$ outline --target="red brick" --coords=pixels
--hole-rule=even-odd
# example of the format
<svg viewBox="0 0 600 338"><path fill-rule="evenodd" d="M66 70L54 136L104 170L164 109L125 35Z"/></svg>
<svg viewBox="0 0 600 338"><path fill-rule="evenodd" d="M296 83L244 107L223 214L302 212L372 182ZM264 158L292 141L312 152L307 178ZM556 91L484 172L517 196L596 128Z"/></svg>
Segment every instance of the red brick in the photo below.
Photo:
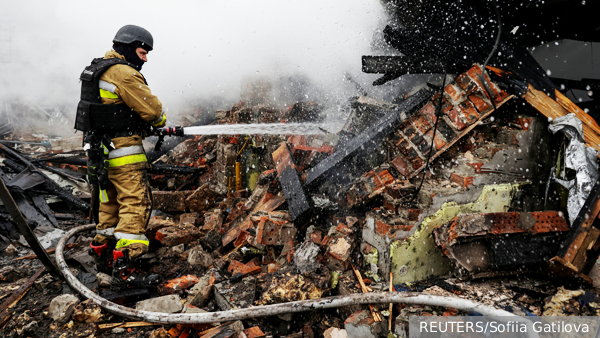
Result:
<svg viewBox="0 0 600 338"><path fill-rule="evenodd" d="M216 209L211 212L207 212L204 214L205 220L202 230L206 231L215 230L220 230L221 227L223 223L223 215L221 210L220 209Z"/></svg>
<svg viewBox="0 0 600 338"><path fill-rule="evenodd" d="M300 145L302 146L306 146L307 144L306 136L302 135L297 135L293 136L290 136L288 140L288 143L292 144L292 146Z"/></svg>
<svg viewBox="0 0 600 338"><path fill-rule="evenodd" d="M410 231L415 226L413 225L397 225L393 227L395 228L393 229L400 231Z"/></svg>
<svg viewBox="0 0 600 338"><path fill-rule="evenodd" d="M470 93L473 89L475 87L475 83L470 80L469 76L465 73L464 73L456 77L456 82L466 93Z"/></svg>
<svg viewBox="0 0 600 338"><path fill-rule="evenodd" d="M237 238L234 242L234 246L237 247L238 247L247 242L248 242L248 237L251 236L250 233L244 230L241 230Z"/></svg>
<svg viewBox="0 0 600 338"><path fill-rule="evenodd" d="M481 173L481 167L482 167L484 163L482 162L478 162L474 163L468 163L466 164L474 168L476 173Z"/></svg>
<svg viewBox="0 0 600 338"><path fill-rule="evenodd" d="M196 240L200 237L200 233L195 226L189 224L181 226L173 227L169 227L158 230L156 233L155 239L162 243L163 245L168 246L173 246L184 243L188 243L192 242Z"/></svg>
<svg viewBox="0 0 600 338"><path fill-rule="evenodd" d="M156 233L161 229L169 227L175 227L176 225L171 219L165 220L157 218L151 218L146 229L145 235L150 239L150 248L153 250L159 247L161 243L156 239Z"/></svg>
<svg viewBox="0 0 600 338"><path fill-rule="evenodd" d="M252 267L261 266L261 262L259 257L256 257L254 258L245 264L248 267Z"/></svg>
<svg viewBox="0 0 600 338"><path fill-rule="evenodd" d="M420 209L408 209L408 220L411 221L417 221L419 217L419 216L422 212L422 210Z"/></svg>
<svg viewBox="0 0 600 338"><path fill-rule="evenodd" d="M414 170L408 162L404 159L402 155L400 155L390 162L396 170L402 175L406 177Z"/></svg>
<svg viewBox="0 0 600 338"><path fill-rule="evenodd" d="M315 231L311 233L311 238L313 242L319 245L322 241L322 235L321 231L317 230L315 230Z"/></svg>
<svg viewBox="0 0 600 338"><path fill-rule="evenodd" d="M192 275L187 275L171 280L158 286L158 293L161 295L167 295L177 293L190 287L194 285L200 281L196 276Z"/></svg>
<svg viewBox="0 0 600 338"><path fill-rule="evenodd" d="M491 109L490 105L480 97L477 95L473 94L469 96L469 99L473 104L478 112L482 114L486 113Z"/></svg>
<svg viewBox="0 0 600 338"><path fill-rule="evenodd" d="M401 149L403 149L409 147L410 145L408 141L402 137L396 144L397 147Z"/></svg>
<svg viewBox="0 0 600 338"><path fill-rule="evenodd" d="M460 185L460 186L465 188L469 186L469 185L473 185L474 177L469 177L463 176L453 173L451 175L451 181Z"/></svg>
<svg viewBox="0 0 600 338"><path fill-rule="evenodd" d="M422 115L426 117L431 124L434 124L437 119L435 113L435 109L432 103L428 102L426 105L419 110Z"/></svg>
<svg viewBox="0 0 600 338"><path fill-rule="evenodd" d="M470 124L474 123L479 119L479 115L476 110L472 102L471 102L467 100L467 101L462 102L459 106L459 108L468 122Z"/></svg>
<svg viewBox="0 0 600 338"><path fill-rule="evenodd" d="M177 192L167 191L152 191L153 205L153 209L157 209L162 211L171 212L184 212L186 209L186 205L185 200L193 193L190 191L181 191Z"/></svg>
<svg viewBox="0 0 600 338"><path fill-rule="evenodd" d="M189 209L193 212L200 212L208 210L212 205L216 199L217 193L213 191L210 187L208 183L206 183L200 187L193 192L189 197L185 199L185 203Z"/></svg>
<svg viewBox="0 0 600 338"><path fill-rule="evenodd" d="M444 90L446 95L454 102L460 102L464 100L464 94L460 88L460 87L454 85L454 84L450 84L446 86Z"/></svg>
<svg viewBox="0 0 600 338"><path fill-rule="evenodd" d="M415 127L423 134L427 132L428 130L432 128L432 127L425 118L425 117L419 114L415 114L415 116L412 123L414 127Z"/></svg>
<svg viewBox="0 0 600 338"><path fill-rule="evenodd" d="M484 89L484 86L480 79L482 73L480 67L477 65L472 66L467 72L472 81L476 82L481 89L485 92L487 88L487 90L494 100L495 101L499 102L498 99L501 98L500 90L490 79L485 73L484 77L484 81L486 81L488 85L486 89Z"/></svg>
<svg viewBox="0 0 600 338"><path fill-rule="evenodd" d="M370 178L374 188L373 190L377 190L383 188L388 185L392 184L394 181L394 177L386 170L376 173L372 171L364 175L364 176Z"/></svg>
<svg viewBox="0 0 600 338"><path fill-rule="evenodd" d="M256 265L249 266L240 262L235 260L231 260L228 269L228 273L229 271L232 275L241 274L247 276L248 276L260 273L262 270L260 266L256 266Z"/></svg>
<svg viewBox="0 0 600 338"><path fill-rule="evenodd" d="M400 152L408 159L414 157L416 152L414 150L412 146L412 143L408 142L405 144L409 145L407 147L399 148Z"/></svg>
<svg viewBox="0 0 600 338"><path fill-rule="evenodd" d="M415 128L412 124L408 126L402 129L401 129L404 134L408 138L410 138L414 136L416 132Z"/></svg>
<svg viewBox="0 0 600 338"><path fill-rule="evenodd" d="M253 327L246 329L243 331L246 337L251 338L262 338L266 336L259 327L255 326L256 327Z"/></svg>
<svg viewBox="0 0 600 338"><path fill-rule="evenodd" d="M467 124L466 121L462 122L464 118L461 113L455 109L452 109L448 114L449 119L456 129L461 130L462 130L468 126L468 122Z"/></svg>
<svg viewBox="0 0 600 338"><path fill-rule="evenodd" d="M351 229L344 224L343 223L339 223L336 228L336 231L341 232L341 233L349 235L353 233L352 229Z"/></svg>
<svg viewBox="0 0 600 338"><path fill-rule="evenodd" d="M436 133L434 140L434 144L437 150L441 149L441 148L447 144L441 137L444 137L440 135L439 130ZM426 134L430 139L433 135L433 130L431 130Z"/></svg>
<svg viewBox="0 0 600 338"><path fill-rule="evenodd" d="M527 131L531 125L531 118L518 118L518 123L522 126L523 130Z"/></svg>
<svg viewBox="0 0 600 338"><path fill-rule="evenodd" d="M424 160L418 157L414 158L410 161L412 167L417 169L424 165Z"/></svg>
<svg viewBox="0 0 600 338"><path fill-rule="evenodd" d="M385 199L383 201L382 207L390 211L391 212L396 214L397 212L397 206L389 202Z"/></svg>
<svg viewBox="0 0 600 338"><path fill-rule="evenodd" d="M388 195L395 199L399 199L409 194L413 193L416 187L409 182L411 181L406 180L404 181L397 181L392 184L387 186L385 190Z"/></svg>

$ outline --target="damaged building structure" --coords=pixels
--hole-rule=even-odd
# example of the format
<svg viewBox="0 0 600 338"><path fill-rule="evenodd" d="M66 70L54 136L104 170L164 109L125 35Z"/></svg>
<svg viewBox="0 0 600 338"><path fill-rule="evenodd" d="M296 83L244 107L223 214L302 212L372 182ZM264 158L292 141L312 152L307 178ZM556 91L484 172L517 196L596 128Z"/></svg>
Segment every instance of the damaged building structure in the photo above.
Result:
<svg viewBox="0 0 600 338"><path fill-rule="evenodd" d="M598 5L577 1L536 2L463 0L458 2L384 0L391 19L380 36L394 55L362 55L362 72L381 75L372 85L389 84L408 74L440 74L441 81L422 81L387 100L371 97L363 90L343 107L348 117L342 131L312 135L199 135L167 139L161 149L152 149L151 138L147 140L154 211L146 232L152 250L144 259L149 270L162 276L158 288L111 292L109 276L96 271L87 252L94 223L93 203L85 179L85 156L80 147L63 151L58 145L14 143L1 141L0 240L0 337L103 337L307 337L408 337L409 315L477 315L471 307L461 305L462 299L515 315L599 315L596 302L600 275L596 262L600 254L600 185L597 162L600 149L600 125L596 122L595 97L586 102L574 102L565 94L571 90L595 91L600 82L592 79L573 80L551 77L527 49L557 39L600 42L593 16ZM284 109L269 104L269 85L261 83L242 93L241 101L229 109L211 110L207 116L191 109L181 126L265 123L321 123L325 107L320 102L298 102ZM456 299L456 307L425 305L403 301L344 303L333 309L313 303L302 312L283 307L292 302L344 298L383 292L412 295L418 293ZM530 17L544 14L550 26L533 24ZM255 313L238 317L228 315L243 308ZM271 312L262 306L280 304L282 312ZM208 320L193 322L191 314Z"/></svg>

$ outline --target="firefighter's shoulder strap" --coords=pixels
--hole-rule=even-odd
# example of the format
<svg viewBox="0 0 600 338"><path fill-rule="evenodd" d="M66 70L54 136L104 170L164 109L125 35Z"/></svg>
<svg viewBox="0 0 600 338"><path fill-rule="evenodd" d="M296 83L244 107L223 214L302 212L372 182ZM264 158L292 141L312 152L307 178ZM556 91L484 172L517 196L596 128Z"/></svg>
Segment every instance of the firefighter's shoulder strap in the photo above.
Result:
<svg viewBox="0 0 600 338"><path fill-rule="evenodd" d="M127 131L135 131L142 130L148 127L146 122L134 111L124 104L102 104L100 96L100 86L99 82L102 74L111 67L118 64L128 65L133 67L130 63L118 58L112 58L106 59L100 58L96 58L85 68L80 77L81 83L81 95L77 110L75 129L85 132L92 131L104 133L111 133Z"/></svg>

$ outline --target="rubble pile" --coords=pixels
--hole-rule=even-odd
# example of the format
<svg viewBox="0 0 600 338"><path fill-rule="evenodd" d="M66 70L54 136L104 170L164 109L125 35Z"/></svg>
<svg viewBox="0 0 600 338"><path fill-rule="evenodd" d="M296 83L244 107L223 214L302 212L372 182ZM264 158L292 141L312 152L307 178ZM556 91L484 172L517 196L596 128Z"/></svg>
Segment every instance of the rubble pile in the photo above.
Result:
<svg viewBox="0 0 600 338"><path fill-rule="evenodd" d="M470 300L523 316L599 316L600 256L600 188L597 161L600 144L600 126L591 116L563 94L568 89L547 75L521 44L504 43L492 64L480 56L488 45L478 47L467 34L456 41L470 48L443 53L438 46L424 45L425 59L415 45L401 43L412 20L401 27L390 24L383 32L389 45L404 53L400 56L363 56L363 71L385 74L373 84L378 86L408 73L422 71L449 74L440 85L423 82L389 102L360 94L341 106L347 119L341 130L326 130L320 135L205 135L174 137L160 149L151 150L157 139L150 137L144 141L152 168L148 170L154 209L145 234L150 240L150 252L142 257L145 269L162 277L157 288L110 291L110 276L97 272L87 250L93 233L80 235L67 245L65 255L73 276L108 301L140 311L194 314L211 313L269 305L377 292L415 292ZM31 133L26 141L16 140L14 119L0 126L2 164L0 178L0 337L191 337L355 337L408 336L409 316L476 316L480 313L439 306L412 304L352 304L333 309L315 308L303 313L290 313L203 324L163 324L132 320L107 312L106 305L82 298L62 279L50 260L59 239L76 226L95 222L92 194L86 179L87 168L80 138L51 140L43 134ZM202 114L196 107L182 117L182 126L326 122L324 103L306 101L282 108L270 101L269 85L262 84L253 95L245 92L238 104ZM432 44L443 30L438 27L419 38ZM434 56L446 55L451 59L443 68ZM45 112L51 120L61 116ZM463 6L477 7L468 0ZM420 24L431 25L426 17Z"/></svg>

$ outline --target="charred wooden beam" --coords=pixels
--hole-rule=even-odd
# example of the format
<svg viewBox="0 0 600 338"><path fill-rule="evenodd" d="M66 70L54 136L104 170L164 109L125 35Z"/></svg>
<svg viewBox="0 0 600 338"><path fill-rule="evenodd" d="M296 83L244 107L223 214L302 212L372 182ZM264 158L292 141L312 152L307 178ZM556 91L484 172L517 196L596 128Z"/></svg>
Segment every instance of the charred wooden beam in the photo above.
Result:
<svg viewBox="0 0 600 338"><path fill-rule="evenodd" d="M406 56L378 56L362 55L362 70L364 73L393 74L422 73L444 73L444 67L443 63L433 59L428 60L428 62L423 62L419 63Z"/></svg>
<svg viewBox="0 0 600 338"><path fill-rule="evenodd" d="M179 174L186 175L202 173L206 168L197 168L185 166L165 164L152 164L152 168L148 169L148 173L153 174ZM86 158L71 157L57 156L36 161L39 162L62 163L80 166L87 166ZM37 165L33 160L32 162Z"/></svg>
<svg viewBox="0 0 600 338"><path fill-rule="evenodd" d="M18 301L24 297L27 292L31 289L35 281L44 273L46 269L42 267L36 271L32 277L31 277L22 285L8 298L0 305L0 329L4 326L12 316L8 311L11 307L15 305Z"/></svg>
<svg viewBox="0 0 600 338"><path fill-rule="evenodd" d="M89 208L89 204L79 198L75 196L69 191L61 187L51 179L46 176L42 174L44 176L45 182L37 187L43 187L48 194L55 195L70 205L79 210L87 211ZM5 159L3 163L7 166L19 172L23 171L25 168L25 166L19 164L9 159ZM5 148L0 144L0 149Z"/></svg>
<svg viewBox="0 0 600 338"><path fill-rule="evenodd" d="M422 89L401 103L397 108L383 117L373 125L351 140L346 145L343 149L339 149L333 154L322 161L308 171L307 177L305 183L305 189L310 190L318 187L324 180L332 180L339 183L352 174L355 169L351 167L350 162L357 157L371 152L397 127L409 117L427 101L434 94L428 89Z"/></svg>
<svg viewBox="0 0 600 338"><path fill-rule="evenodd" d="M51 220L41 213L33 206L29 202L27 198L28 195L27 192L19 191L17 189L13 189L13 198L16 204L21 211L27 219L29 224L34 228L38 226L52 226L56 227L59 225L54 217L52 222ZM4 172L0 168L0 178L4 183L7 179ZM37 204L42 205L42 204L39 200ZM43 203L48 207L44 199ZM36 204L34 200L34 204Z"/></svg>
<svg viewBox="0 0 600 338"><path fill-rule="evenodd" d="M561 88L560 91L565 92L571 89L588 91L590 90L595 91L600 90L600 80L597 79L583 78L579 80L561 79L563 78L550 77L550 79L556 86Z"/></svg>
<svg viewBox="0 0 600 338"><path fill-rule="evenodd" d="M298 222L301 223L310 217L313 206L312 199L305 192L294 163L292 154L287 144L283 143L272 155L279 175L279 179L287 202L290 213L294 222Z"/></svg>
<svg viewBox="0 0 600 338"><path fill-rule="evenodd" d="M17 205L8 189L4 183L4 181L0 179L0 198L13 219L18 230L28 243L30 247L39 258L46 268L53 276L62 277L62 276L47 254L37 238L31 229Z"/></svg>

